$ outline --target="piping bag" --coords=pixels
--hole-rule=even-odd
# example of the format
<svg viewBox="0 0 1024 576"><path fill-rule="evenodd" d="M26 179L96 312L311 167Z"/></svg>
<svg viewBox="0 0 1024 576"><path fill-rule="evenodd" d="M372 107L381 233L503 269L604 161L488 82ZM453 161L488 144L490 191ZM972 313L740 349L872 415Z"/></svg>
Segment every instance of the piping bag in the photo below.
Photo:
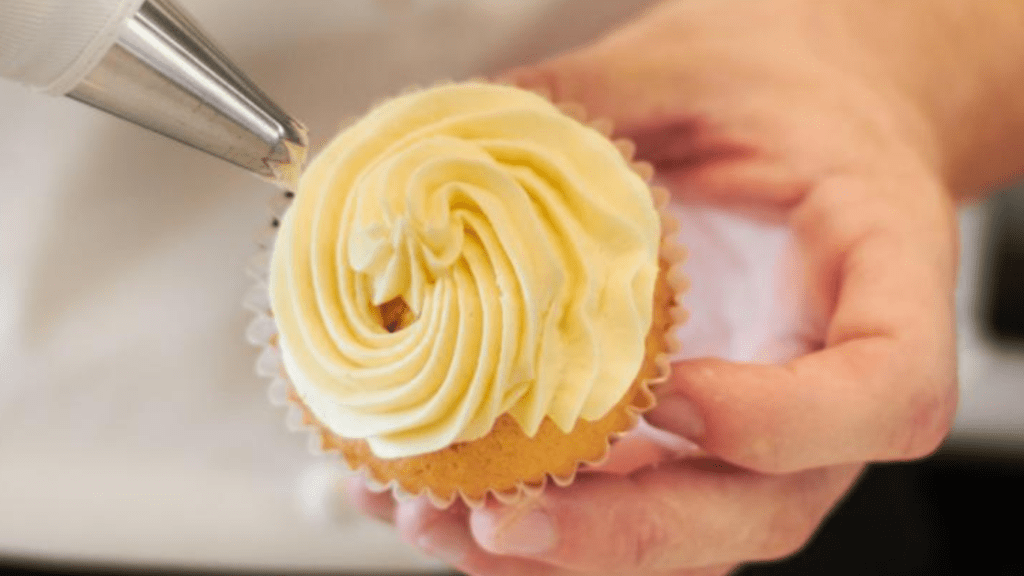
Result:
<svg viewBox="0 0 1024 576"><path fill-rule="evenodd" d="M174 0L0 0L0 76L25 84L52 95L70 97L232 163L286 189L294 189L307 151L307 132L304 126L281 109L238 69Z"/></svg>

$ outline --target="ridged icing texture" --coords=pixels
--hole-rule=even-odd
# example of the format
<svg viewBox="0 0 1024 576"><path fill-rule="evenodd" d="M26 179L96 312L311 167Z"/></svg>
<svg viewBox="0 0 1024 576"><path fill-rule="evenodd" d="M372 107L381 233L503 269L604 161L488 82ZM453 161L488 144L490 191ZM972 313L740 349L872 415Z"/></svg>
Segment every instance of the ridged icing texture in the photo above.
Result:
<svg viewBox="0 0 1024 576"><path fill-rule="evenodd" d="M377 457L392 458L427 453L486 435L500 415L508 412L530 436L546 416L567 433L578 419L596 420L608 412L632 384L645 353L644 342L652 321L652 296L658 269L659 217L646 184L606 136L566 115L544 97L513 87L480 82L439 86L388 100L338 135L311 163L281 224L270 267L271 300L285 369L304 403L325 426L343 437L365 438Z"/></svg>

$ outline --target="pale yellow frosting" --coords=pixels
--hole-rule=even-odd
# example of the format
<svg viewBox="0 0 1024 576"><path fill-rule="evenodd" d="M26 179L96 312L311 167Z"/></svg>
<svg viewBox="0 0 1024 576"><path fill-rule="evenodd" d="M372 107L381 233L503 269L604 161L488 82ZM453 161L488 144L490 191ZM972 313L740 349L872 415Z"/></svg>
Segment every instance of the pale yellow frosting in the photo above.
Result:
<svg viewBox="0 0 1024 576"><path fill-rule="evenodd" d="M478 82L437 87L398 97L376 108L329 143L303 174L294 202L282 221L271 264L270 289L285 369L300 396L318 420L342 437L366 439L376 456L390 458L427 453L487 434L499 416L507 412L532 436L546 416L566 433L578 419L595 420L605 415L630 387L640 367L651 322L654 282L658 272L659 218L646 185L606 136L566 115L541 96L516 88ZM379 306L398 298L408 306L403 322L393 333L384 327Z"/></svg>

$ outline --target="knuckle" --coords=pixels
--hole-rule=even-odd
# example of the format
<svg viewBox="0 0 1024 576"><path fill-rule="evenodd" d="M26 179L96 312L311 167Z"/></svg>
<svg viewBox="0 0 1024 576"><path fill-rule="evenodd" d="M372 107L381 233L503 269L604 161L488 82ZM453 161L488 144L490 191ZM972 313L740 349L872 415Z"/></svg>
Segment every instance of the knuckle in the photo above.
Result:
<svg viewBox="0 0 1024 576"><path fill-rule="evenodd" d="M919 459L929 455L939 448L951 430L956 410L958 394L957 379L948 377L941 385L931 384L914 396L909 404L904 419L902 437L896 445L896 457L903 459Z"/></svg>

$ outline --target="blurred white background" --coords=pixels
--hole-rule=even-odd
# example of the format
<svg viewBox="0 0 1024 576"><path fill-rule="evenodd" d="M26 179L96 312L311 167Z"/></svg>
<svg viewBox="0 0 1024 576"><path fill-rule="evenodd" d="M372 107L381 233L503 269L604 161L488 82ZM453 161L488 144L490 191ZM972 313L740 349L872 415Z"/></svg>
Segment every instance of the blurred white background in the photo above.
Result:
<svg viewBox="0 0 1024 576"><path fill-rule="evenodd" d="M249 282L243 271L255 247L256 232L269 219L266 204L273 190L249 174L71 101L46 98L14 84L0 83L0 555L55 560L274 569L389 570L437 571L441 567L403 546L387 526L358 517L343 504L334 485L336 466L307 454L305 437L285 431L283 412L267 404L264 381L253 374L255 352L242 338L249 315L239 304ZM216 41L283 107L311 127L314 148L373 102L413 83L485 74L574 45L625 19L641 2L602 1L310 0L182 0Z"/></svg>

